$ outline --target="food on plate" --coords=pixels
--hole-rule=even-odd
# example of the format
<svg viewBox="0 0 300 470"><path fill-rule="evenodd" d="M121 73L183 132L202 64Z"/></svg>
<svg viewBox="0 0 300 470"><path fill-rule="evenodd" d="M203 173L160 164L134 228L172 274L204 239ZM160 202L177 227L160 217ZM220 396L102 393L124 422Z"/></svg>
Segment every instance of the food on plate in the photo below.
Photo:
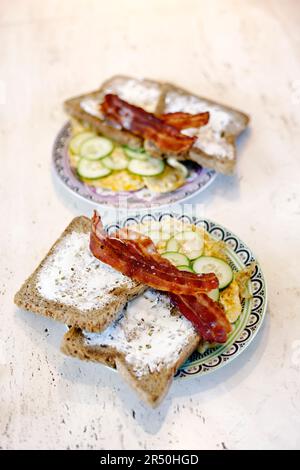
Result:
<svg viewBox="0 0 300 470"><path fill-rule="evenodd" d="M203 166L227 174L233 173L236 162L235 138L248 126L249 118L245 114L207 99L201 98L175 86L150 80L116 76L105 82L99 90L67 100L65 104L65 110L71 116L72 134L68 147L68 153L71 167L86 184L101 187L101 178L107 178L107 171L100 171L100 167L105 166L112 171L104 187L113 191L121 191L115 183L118 179L120 171L140 176L144 187L154 192L164 192L173 191L185 184L189 176L189 170L185 163L189 160ZM79 161L83 159L100 161L98 165ZM128 186L130 190L142 189Z"/></svg>
<svg viewBox="0 0 300 470"><path fill-rule="evenodd" d="M166 164L162 173L158 175L154 176L147 176L143 177L144 183L149 190L156 193L163 193L172 191L180 187L185 183L187 175L187 169L182 165L179 167L174 167L168 164Z"/></svg>
<svg viewBox="0 0 300 470"><path fill-rule="evenodd" d="M243 298L247 299L252 297L252 295L250 291L249 290L249 281L254 273L255 272L256 264L257 263L253 262L248 266L246 267L242 270L236 273L235 273L234 277L238 285L241 296Z"/></svg>
<svg viewBox="0 0 300 470"><path fill-rule="evenodd" d="M143 139L145 148L149 148L150 155L159 156L166 154L172 155L185 154L189 151L196 138L195 136L189 136L182 133L180 129L157 116L144 110L140 107L131 104L121 99L116 94L106 94L100 108L106 120L121 126L121 128L131 132ZM198 115L191 115L190 128L194 122L197 127L207 124L209 117L209 113L205 112Z"/></svg>
<svg viewBox="0 0 300 470"><path fill-rule="evenodd" d="M227 335L230 331L230 325L221 307L205 294L218 287L218 280L214 273L197 274L179 270L167 259L159 255L152 240L148 237L132 230L122 230L110 236L104 231L99 214L95 212L92 223L90 246L91 251L94 255L98 259L131 278L146 285L168 293L182 314L190 320L204 339L209 341L226 342Z"/></svg>
<svg viewBox="0 0 300 470"><path fill-rule="evenodd" d="M102 225L100 216L96 213L91 221L85 217L76 217L66 229L34 272L25 282L15 297L15 303L22 308L67 324L70 328L63 338L62 351L68 355L105 364L117 369L146 402L153 406L157 405L167 391L177 370L197 348L202 351L227 341L232 328L241 315L243 298L250 295L249 280L255 266L250 266L238 272L233 271L223 243L213 239L205 229L170 216L160 221L146 221L123 228L108 234ZM215 257L211 256L211 246L215 243ZM218 246L222 257L217 258Z"/></svg>
<svg viewBox="0 0 300 470"><path fill-rule="evenodd" d="M121 146L108 139L97 136L97 134L90 131L83 130L81 133L74 135L69 144L69 159L70 165L80 179L88 185L116 191L135 191L147 187L151 192L162 193L172 191L180 187L185 183L188 176L188 170L184 165L178 162L174 163L171 158L166 160L157 159L153 158L144 151L135 150L125 146Z"/></svg>

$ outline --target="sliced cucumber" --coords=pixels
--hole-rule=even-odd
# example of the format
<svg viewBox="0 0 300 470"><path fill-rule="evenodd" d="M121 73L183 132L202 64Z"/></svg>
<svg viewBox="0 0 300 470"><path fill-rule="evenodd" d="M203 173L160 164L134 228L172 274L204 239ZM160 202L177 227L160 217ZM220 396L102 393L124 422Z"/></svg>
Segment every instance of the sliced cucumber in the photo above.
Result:
<svg viewBox="0 0 300 470"><path fill-rule="evenodd" d="M106 156L110 154L113 149L113 145L112 141L106 138L97 136L92 138L85 140L80 147L80 155L84 158L91 160L97 160Z"/></svg>
<svg viewBox="0 0 300 470"><path fill-rule="evenodd" d="M87 140L93 137L95 137L95 133L91 132L88 132L84 131L86 132L81 132L76 135L73 137L71 139L69 143L69 150L74 154L78 154L80 150L81 145Z"/></svg>
<svg viewBox="0 0 300 470"><path fill-rule="evenodd" d="M210 297L212 300L217 301L219 300L220 292L219 294L219 289L217 288L215 289L214 289L207 293L208 297Z"/></svg>
<svg viewBox="0 0 300 470"><path fill-rule="evenodd" d="M180 162L175 158L171 157L169 158L167 158L167 164L172 167L181 171L184 177L187 177L188 175L188 169Z"/></svg>
<svg viewBox="0 0 300 470"><path fill-rule="evenodd" d="M167 245L168 249L177 246L174 250L184 254L192 260L197 258L202 255L204 247L204 239L201 233L196 231L188 230L183 230L185 231L178 232L170 239Z"/></svg>
<svg viewBox="0 0 300 470"><path fill-rule="evenodd" d="M190 263L188 258L183 254L176 252L164 252L161 256L164 258L169 260L170 262L176 266L189 266Z"/></svg>
<svg viewBox="0 0 300 470"><path fill-rule="evenodd" d="M143 150L145 149L132 149L128 147L124 147L124 151L126 155L130 158L141 160L147 160L148 156L149 157L147 153Z"/></svg>
<svg viewBox="0 0 300 470"><path fill-rule="evenodd" d="M191 267L183 265L179 266L176 266L178 270L190 272L188 273L194 273L194 272Z"/></svg>
<svg viewBox="0 0 300 470"><path fill-rule="evenodd" d="M169 239L166 245L166 251L180 252L179 251L180 246L177 240L173 237Z"/></svg>
<svg viewBox="0 0 300 470"><path fill-rule="evenodd" d="M149 157L145 160L131 159L128 165L128 169L131 173L136 174L142 176L155 176L160 174L163 172L165 165L163 161L159 159Z"/></svg>
<svg viewBox="0 0 300 470"><path fill-rule="evenodd" d="M194 261L192 266L194 271L197 273L209 273L213 272L217 277L219 281L219 289L222 289L229 285L233 278L233 272L230 266L224 261L220 259L214 257L208 256L203 256L198 258Z"/></svg>
<svg viewBox="0 0 300 470"><path fill-rule="evenodd" d="M123 151L120 147L116 147L118 148L115 148L111 155L107 156L102 159L102 163L108 168L112 170L123 170L127 168L128 164L128 159L125 155Z"/></svg>
<svg viewBox="0 0 300 470"><path fill-rule="evenodd" d="M123 170L127 168L128 164L128 161L118 160L112 157L108 156L102 159L102 162L104 166L112 170Z"/></svg>
<svg viewBox="0 0 300 470"><path fill-rule="evenodd" d="M155 230L149 230L145 232L146 237L147 236L156 244L163 241L164 243L169 237L169 232L166 232L162 230L158 230L154 229ZM177 251L175 250L171 250L167 249L164 251Z"/></svg>
<svg viewBox="0 0 300 470"><path fill-rule="evenodd" d="M110 174L111 170L103 165L101 161L96 161L90 160L83 158L81 158L78 165L77 170L78 173L81 177L89 179L96 179L101 178Z"/></svg>

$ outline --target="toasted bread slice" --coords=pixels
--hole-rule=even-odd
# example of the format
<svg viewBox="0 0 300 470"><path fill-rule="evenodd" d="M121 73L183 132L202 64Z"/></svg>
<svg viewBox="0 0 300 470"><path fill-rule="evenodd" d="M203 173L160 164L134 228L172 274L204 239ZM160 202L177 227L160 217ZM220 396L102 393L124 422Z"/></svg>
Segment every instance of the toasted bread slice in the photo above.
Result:
<svg viewBox="0 0 300 470"><path fill-rule="evenodd" d="M166 84L164 88L164 94L160 104L162 113L185 112L193 114L209 111L210 115L208 124L197 129L187 129L182 132L188 135L197 137L196 141L189 152L188 158L196 162L204 167L212 168L222 173L229 174L233 172L236 162L236 152L235 139L247 126L249 122L249 117L245 114L232 108L198 96L171 84Z"/></svg>
<svg viewBox="0 0 300 470"><path fill-rule="evenodd" d="M65 354L85 360L89 360L101 363L117 369L126 382L134 388L143 400L152 406L156 406L166 394L172 382L174 374L196 348L199 342L199 336L190 322L179 314L177 310L172 306L167 296L149 289L142 295L127 304L126 308L121 312L117 321L100 334L89 333L73 327L65 334L61 348Z"/></svg>
<svg viewBox="0 0 300 470"><path fill-rule="evenodd" d="M202 98L174 85L146 79L135 79L124 76L115 76L105 82L99 90L67 100L64 105L67 113L75 118L88 123L97 131L122 144L135 148L144 145L147 151L156 157L166 157L152 142L148 141L143 142L140 138L129 132L117 127L113 124L106 122L98 107L107 93L113 93L128 102L158 115L170 112L189 112L193 114L206 111L210 111L210 119L208 124L198 129L189 129L182 131L188 135L197 136L196 142L187 154L175 156L180 159L188 159L196 162L204 167L208 167L225 174L232 174L236 163L236 157L235 138L248 126L249 118L246 114L208 99Z"/></svg>
<svg viewBox="0 0 300 470"><path fill-rule="evenodd" d="M92 256L89 250L89 236L91 221L87 218L82 216L74 219L53 246L34 272L25 282L15 296L14 300L17 306L41 315L47 316L66 324L78 327L88 331L100 332L115 319L120 309L125 305L128 300L145 290L144 286L119 273Z"/></svg>

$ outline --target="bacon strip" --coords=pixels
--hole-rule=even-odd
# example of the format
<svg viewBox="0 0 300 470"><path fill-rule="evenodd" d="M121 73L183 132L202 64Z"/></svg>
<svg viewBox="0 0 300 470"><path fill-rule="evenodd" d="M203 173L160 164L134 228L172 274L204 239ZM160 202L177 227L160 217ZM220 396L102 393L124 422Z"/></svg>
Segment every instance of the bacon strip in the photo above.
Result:
<svg viewBox="0 0 300 470"><path fill-rule="evenodd" d="M186 318L190 320L199 332L203 340L213 343L225 343L227 340L227 334L231 331L231 327L221 307L204 293L199 293L193 296L177 295L173 293L169 293L170 298L174 304Z"/></svg>
<svg viewBox="0 0 300 470"><path fill-rule="evenodd" d="M128 228L124 228L117 231L114 236L121 239L126 240L126 244L131 246L138 254L144 257L147 261L153 265L154 261L158 269L163 269L164 272L166 269L169 274L172 272L176 276L178 276L178 269L165 258L162 257L157 251L155 245L151 239L145 235ZM195 279L199 279L199 275L193 273L180 271L183 275L184 279L188 279L194 283ZM201 278L204 275L200 275ZM205 289L201 289L202 292Z"/></svg>
<svg viewBox="0 0 300 470"><path fill-rule="evenodd" d="M101 105L101 110L106 118L117 123L127 130L138 136L151 141L161 150L165 152L180 153L186 153L195 141L196 137L190 137L183 134L175 127L166 123L161 119L139 107L132 105L121 99L117 95L111 94L106 94Z"/></svg>
<svg viewBox="0 0 300 470"><path fill-rule="evenodd" d="M148 248L147 251L143 245L133 240L123 239L118 238L118 235L111 237L104 231L100 217L95 211L92 222L92 230L90 240L90 248L95 257L108 264L125 275L137 281L163 291L170 291L180 294L190 295L195 292L206 292L218 287L218 278L212 273L199 275L180 271L167 260L160 257L159 253L149 253L149 245L152 241L147 241Z"/></svg>
<svg viewBox="0 0 300 470"><path fill-rule="evenodd" d="M172 301L178 308L182 314L192 322L205 341L222 343L227 341L227 335L232 328L220 306L209 298L204 292L215 288L219 283L214 273L198 275L180 271L167 260L161 257L157 252L154 244L149 237L129 229L122 229L110 236L104 231L100 217L95 210L92 222L92 229L90 239L90 248L95 257L131 278L137 281L159 290L168 292Z"/></svg>
<svg viewBox="0 0 300 470"><path fill-rule="evenodd" d="M201 127L207 124L210 116L209 112L198 113L194 115L189 113L180 112L170 113L161 115L158 117L166 123L174 127L179 130L190 128L196 128Z"/></svg>

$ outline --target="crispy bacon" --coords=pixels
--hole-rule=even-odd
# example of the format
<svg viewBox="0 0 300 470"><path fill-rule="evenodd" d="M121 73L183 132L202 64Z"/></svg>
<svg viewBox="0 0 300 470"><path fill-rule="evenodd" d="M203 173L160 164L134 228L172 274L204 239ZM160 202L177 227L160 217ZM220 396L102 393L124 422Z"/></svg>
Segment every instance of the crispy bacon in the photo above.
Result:
<svg viewBox="0 0 300 470"><path fill-rule="evenodd" d="M153 252L153 242L147 237L143 236L144 244L138 242L132 239L121 239L120 235L108 236L104 230L101 221L100 216L95 212L93 219L91 236L90 241L90 248L95 257L108 264L117 270L137 281L159 290L170 291L180 294L191 294L195 292L206 292L218 287L218 280L213 273L199 275L180 271L167 260L162 258L157 252ZM147 250L145 247L145 240L147 243ZM150 253L149 246L151 246L152 253Z"/></svg>
<svg viewBox="0 0 300 470"><path fill-rule="evenodd" d="M223 343L227 341L227 334L231 331L231 327L221 307L204 293L198 293L195 295L178 295L170 293L170 298L174 304L186 318L190 320L199 332L203 340L213 343L215 342L219 343Z"/></svg>
<svg viewBox="0 0 300 470"><path fill-rule="evenodd" d="M180 273L177 268L166 259L161 256L157 251L155 245L151 239L143 234L127 228L124 228L117 231L114 236L121 239L126 240L126 245L135 251L137 255L144 257L145 259L159 270L167 271L169 274L173 273L177 278ZM199 279L199 275L185 271L186 272L180 271L183 275L184 279L189 280L194 284L195 278ZM201 292L208 291L202 288L200 290ZM195 289L190 290L194 293ZM200 277L204 276L202 274Z"/></svg>
<svg viewBox="0 0 300 470"><path fill-rule="evenodd" d="M168 292L172 301L182 314L191 321L205 341L221 343L227 341L227 335L231 328L221 307L204 293L218 286L218 281L214 273L198 275L186 272L180 271L167 260L161 257L157 252L154 244L150 238L130 229L122 229L110 236L104 231L100 217L95 210L92 222L92 229L90 239L90 248L95 257L131 278L137 281L159 290Z"/></svg>
<svg viewBox="0 0 300 470"><path fill-rule="evenodd" d="M165 122L161 119L139 107L132 105L121 99L117 95L111 94L106 94L101 105L101 110L108 120L110 120L122 126L122 128L131 132L136 135L152 142L163 152L170 152L176 154L181 153L185 153L190 149L196 138L187 136L183 134L175 127Z"/></svg>
<svg viewBox="0 0 300 470"><path fill-rule="evenodd" d="M193 115L193 114L181 112L177 112L173 113L169 113L161 115L158 117L166 123L174 127L179 130L190 128L196 128L201 127L207 124L209 120L209 112L198 113Z"/></svg>

